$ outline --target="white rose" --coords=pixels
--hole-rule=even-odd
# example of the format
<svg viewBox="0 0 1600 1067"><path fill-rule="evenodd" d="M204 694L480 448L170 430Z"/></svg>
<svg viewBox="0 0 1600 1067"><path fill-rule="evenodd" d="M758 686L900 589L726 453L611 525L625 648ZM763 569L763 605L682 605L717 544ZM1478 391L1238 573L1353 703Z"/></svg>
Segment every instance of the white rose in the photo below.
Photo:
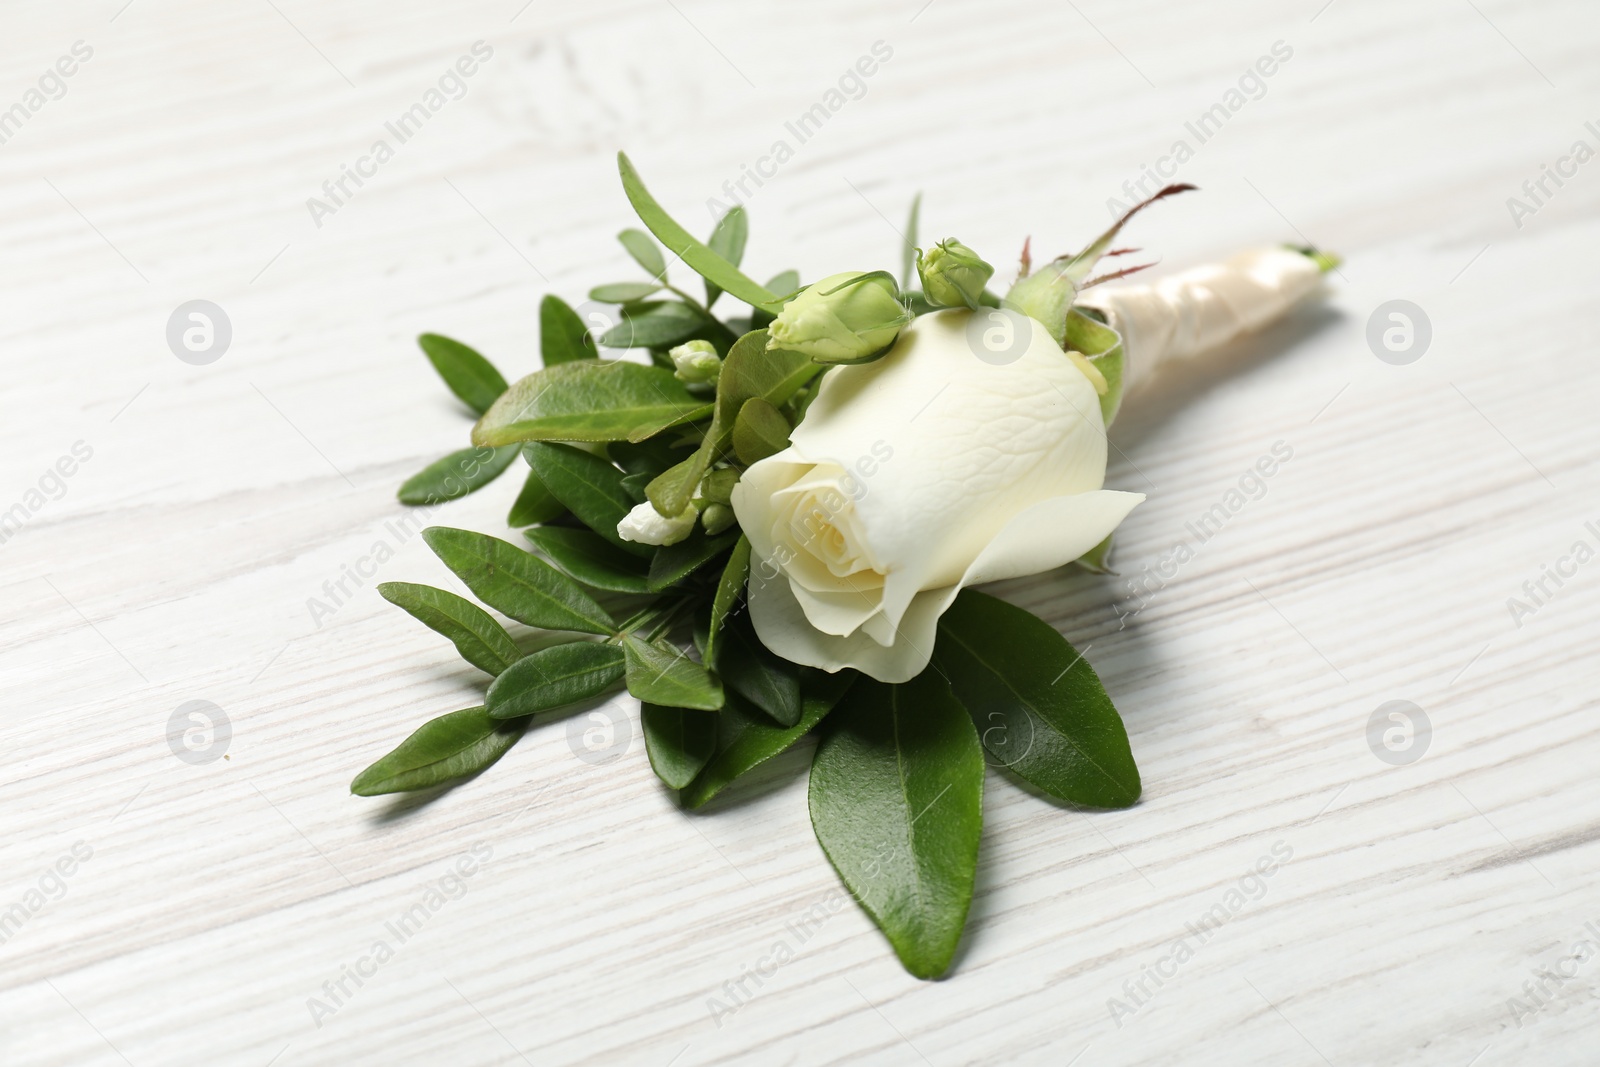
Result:
<svg viewBox="0 0 1600 1067"><path fill-rule="evenodd" d="M691 503L680 516L670 518L662 516L648 501L635 506L618 524L617 531L621 539L646 545L661 546L675 544L685 539L692 533L699 513Z"/></svg>
<svg viewBox="0 0 1600 1067"><path fill-rule="evenodd" d="M888 355L874 363L831 369L786 450L751 466L733 491L732 505L753 549L749 602L754 627L765 645L788 660L833 671L852 666L883 682L905 682L921 672L931 657L937 620L964 586L1041 572L1069 563L1103 540L1144 496L1103 490L1107 446L1097 394L1086 377L1052 340L1043 325L1011 312L1023 339L1012 362L980 360L967 338L972 312L957 308L922 316L904 330Z"/></svg>

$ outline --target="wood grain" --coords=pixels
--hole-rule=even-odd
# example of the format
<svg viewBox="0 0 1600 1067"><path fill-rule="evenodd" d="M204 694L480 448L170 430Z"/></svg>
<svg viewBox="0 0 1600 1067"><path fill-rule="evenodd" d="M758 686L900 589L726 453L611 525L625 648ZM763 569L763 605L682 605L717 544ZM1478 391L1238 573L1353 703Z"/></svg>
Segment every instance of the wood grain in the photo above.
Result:
<svg viewBox="0 0 1600 1067"><path fill-rule="evenodd" d="M1593 4L1231 0L1203 5L951 1L790 5L638 0L571 5L78 0L6 9L0 112L81 40L94 54L0 146L0 330L7 375L0 511L25 503L26 524L1 544L0 906L28 912L0 944L0 1060L7 1064L1057 1064L1590 1064L1600 965L1588 959L1533 998L1525 987L1597 934L1600 564L1580 567L1518 626L1506 604L1600 525L1595 428L1600 164L1584 163L1517 225L1506 202L1600 123ZM905 206L922 189L926 236L955 235L1004 264L1029 234L1039 254L1075 247L1104 224L1107 202L1163 155L1279 41L1291 51L1180 169L1204 190L1141 216L1130 238L1175 268L1258 242L1311 240L1347 255L1326 302L1247 342L1208 378L1172 378L1131 402L1115 433L1109 485L1150 495L1123 527L1113 579L1066 572L997 586L1085 649L1124 713L1147 790L1134 810L1093 815L1060 808L991 773L977 898L952 978L914 981L840 890L805 820L804 751L787 754L699 814L680 814L652 777L626 702L607 706L633 740L603 766L575 759L563 724L539 729L485 776L423 804L353 799L348 780L426 717L476 702L482 679L371 588L379 580L446 582L392 496L399 480L465 440L467 421L413 346L424 329L465 339L514 375L535 367L537 299L631 276L612 234L630 222L611 156L626 147L657 195L691 225L879 40L893 55L750 197L752 274L894 265ZM306 207L481 39L494 55L319 228ZM1173 576L1144 578L1278 441L1293 455ZM218 362L192 367L167 350L167 316L196 297L225 308L234 340ZM1425 309L1433 342L1415 364L1380 363L1364 340L1373 309L1399 298ZM1422 706L1434 730L1422 759L1393 767L1368 749L1367 719L1390 699ZM226 759L193 766L168 749L168 718L188 700L213 701L232 721ZM435 511L428 521L503 532L511 481ZM380 545L394 554L319 621L307 607ZM93 454L58 484L46 473L79 442ZM394 953L358 984L347 976L382 940ZM765 961L782 941L795 958L772 972Z"/></svg>

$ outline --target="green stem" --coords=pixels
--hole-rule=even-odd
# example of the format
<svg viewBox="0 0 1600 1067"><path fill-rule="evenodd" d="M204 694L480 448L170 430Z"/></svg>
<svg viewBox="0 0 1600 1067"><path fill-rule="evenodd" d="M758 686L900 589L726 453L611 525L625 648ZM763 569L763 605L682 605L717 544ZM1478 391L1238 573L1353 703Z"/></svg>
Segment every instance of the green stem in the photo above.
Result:
<svg viewBox="0 0 1600 1067"><path fill-rule="evenodd" d="M707 323L726 335L728 339L736 340L737 337L729 327L719 319L715 315L710 309L688 293L674 285L664 283L664 288L677 296L699 314Z"/></svg>
<svg viewBox="0 0 1600 1067"><path fill-rule="evenodd" d="M653 630L647 635L646 640L652 642L665 633L681 614L683 609L690 604L689 598L683 598L671 607Z"/></svg>
<svg viewBox="0 0 1600 1067"><path fill-rule="evenodd" d="M690 603L690 597L678 597L671 600L658 600L647 606L622 623L607 643L619 643L626 635L650 627L646 640L653 640L666 630Z"/></svg>

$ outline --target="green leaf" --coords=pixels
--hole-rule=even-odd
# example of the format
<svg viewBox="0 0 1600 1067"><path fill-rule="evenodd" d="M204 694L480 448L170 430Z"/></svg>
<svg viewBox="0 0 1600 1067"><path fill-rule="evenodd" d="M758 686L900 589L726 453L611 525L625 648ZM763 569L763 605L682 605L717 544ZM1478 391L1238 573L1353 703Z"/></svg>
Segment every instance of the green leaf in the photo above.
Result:
<svg viewBox="0 0 1600 1067"><path fill-rule="evenodd" d="M503 446L498 448L474 447L453 452L435 461L401 484L397 493L399 501L411 506L436 504L466 496L498 478L514 460L517 450L516 446Z"/></svg>
<svg viewBox="0 0 1600 1067"><path fill-rule="evenodd" d="M798 271L788 270L777 274L765 284L768 289L778 295L780 305L787 302L800 287L800 277ZM759 309L752 311L750 329L762 329L768 326L775 316L775 312Z"/></svg>
<svg viewBox="0 0 1600 1067"><path fill-rule="evenodd" d="M623 638L623 647L626 657L626 678L628 691L642 701L682 708L716 711L724 705L722 685L704 667L690 659L682 650L661 638L649 643L631 633Z"/></svg>
<svg viewBox="0 0 1600 1067"><path fill-rule="evenodd" d="M615 632L615 622L578 584L535 556L504 541L480 533L444 527L429 527L422 532L425 542L482 602L527 625L546 629L608 634Z"/></svg>
<svg viewBox="0 0 1600 1067"><path fill-rule="evenodd" d="M790 298L800 289L800 275L797 270L789 269L781 272L768 281L767 287L781 298Z"/></svg>
<svg viewBox="0 0 1600 1067"><path fill-rule="evenodd" d="M968 716L937 671L929 670L903 685L887 685L868 678L859 679L829 719L812 765L808 801L815 834L841 879L888 938L905 968L919 978L935 978L947 971L958 944L972 896L982 818L981 803L984 769L981 744Z"/></svg>
<svg viewBox="0 0 1600 1067"><path fill-rule="evenodd" d="M522 656L519 648L501 625L480 608L454 593L424 585L398 582L384 582L376 587L381 596L401 608L430 628L451 640L463 659L491 675L498 675Z"/></svg>
<svg viewBox="0 0 1600 1067"><path fill-rule="evenodd" d="M589 327L571 307L557 296L551 294L544 297L540 305L540 337L542 362L545 368L580 360L593 360L597 358L597 350L589 331Z"/></svg>
<svg viewBox="0 0 1600 1067"><path fill-rule="evenodd" d="M711 407L689 393L669 370L622 361L579 360L543 369L514 383L473 428L473 442L479 445L496 446L525 441L605 441L640 440L678 423L711 414Z"/></svg>
<svg viewBox="0 0 1600 1067"><path fill-rule="evenodd" d="M471 347L439 334L425 333L419 336L418 343L450 390L469 407L481 416L507 388L506 380L487 359Z"/></svg>
<svg viewBox="0 0 1600 1067"><path fill-rule="evenodd" d="M970 712L988 751L1003 765L1048 794L1078 805L1120 809L1134 804L1142 786L1123 723L1093 670L1053 628L1024 610L985 594L965 589L939 622L934 659Z"/></svg>
<svg viewBox="0 0 1600 1067"><path fill-rule="evenodd" d="M652 278L661 279L666 274L667 265L660 249L649 235L639 230L629 228L618 233L618 239L631 256Z"/></svg>
<svg viewBox="0 0 1600 1067"><path fill-rule="evenodd" d="M1109 427L1119 410L1124 388L1124 354L1120 335L1108 325L1096 321L1078 308L1074 308L1066 315L1064 347L1084 354L1107 381L1108 389L1099 399L1105 426Z"/></svg>
<svg viewBox="0 0 1600 1067"><path fill-rule="evenodd" d="M691 236L684 228L671 218L648 191L625 153L618 152L619 170L626 195L643 223L667 249L683 259L689 267L735 297L758 308L778 309L776 296L746 276L721 256Z"/></svg>
<svg viewBox="0 0 1600 1067"><path fill-rule="evenodd" d="M590 531L556 526L538 526L524 531L526 537L571 577L594 589L631 594L647 594L651 592L645 566L639 558L623 552Z"/></svg>
<svg viewBox="0 0 1600 1067"><path fill-rule="evenodd" d="M725 566L714 595L711 607L704 654L704 661L715 664L721 642L721 633L729 614L743 596L750 568L751 546L747 538L741 534Z"/></svg>
<svg viewBox="0 0 1600 1067"><path fill-rule="evenodd" d="M726 447L726 437L731 435L733 421L740 407L749 399L759 397L776 406L781 406L824 369L802 354L780 349L767 349L769 335L765 329L744 334L728 352L718 383L718 408L723 422L717 429L725 436L721 446Z"/></svg>
<svg viewBox="0 0 1600 1067"><path fill-rule="evenodd" d="M548 443L529 443L524 450L529 463L553 495L582 522L607 542L632 556L652 556L654 548L622 539L617 532L617 525L635 505L622 483L624 474L605 459L569 445Z"/></svg>
<svg viewBox="0 0 1600 1067"><path fill-rule="evenodd" d="M621 481L621 486L635 504L647 502L647 488L652 476L645 473L625 475Z"/></svg>
<svg viewBox="0 0 1600 1067"><path fill-rule="evenodd" d="M627 473L654 476L674 465L690 453L690 449L685 445L670 439L668 435L661 435L638 443L619 441L606 445L606 454Z"/></svg>
<svg viewBox="0 0 1600 1067"><path fill-rule="evenodd" d="M702 476L730 447L739 409L750 399L760 398L775 406L783 404L824 368L797 352L767 349L768 333L759 329L741 336L729 351L719 377L714 419L701 447L696 453L652 482L648 492L652 503L662 515L678 515L689 504Z"/></svg>
<svg viewBox="0 0 1600 1067"><path fill-rule="evenodd" d="M748 612L727 621L722 645L714 664L724 685L767 714L782 727L794 726L803 714L801 691L801 668L771 652L758 640L752 628Z"/></svg>
<svg viewBox="0 0 1600 1067"><path fill-rule="evenodd" d="M598 341L602 347L622 349L663 347L677 344L689 338L707 325L705 317L688 305L678 301L660 301L625 307L622 321L608 330Z"/></svg>
<svg viewBox="0 0 1600 1067"><path fill-rule="evenodd" d="M522 488L508 515L507 525L516 528L551 521L564 513L565 507L549 491L536 472L530 470Z"/></svg>
<svg viewBox="0 0 1600 1067"><path fill-rule="evenodd" d="M619 282L602 284L591 289L588 295L590 300L610 304L631 304L642 300L660 291L661 286L655 283L639 282ZM631 347L625 345L616 347Z"/></svg>
<svg viewBox="0 0 1600 1067"><path fill-rule="evenodd" d="M902 289L908 289L919 280L916 270L916 252L919 241L918 237L921 195L918 191L912 201L905 233L903 237L901 283Z"/></svg>
<svg viewBox="0 0 1600 1067"><path fill-rule="evenodd" d="M679 515L689 506L712 460L710 449L702 446L684 460L653 478L646 486L647 497L658 512L667 517Z"/></svg>
<svg viewBox="0 0 1600 1067"><path fill-rule="evenodd" d="M733 428L732 443L735 455L747 466L783 451L789 445L790 425L778 409L760 396L746 401L739 411Z"/></svg>
<svg viewBox="0 0 1600 1067"><path fill-rule="evenodd" d="M641 722L649 760L658 777L670 788L681 789L689 784L702 769L715 748L718 713L643 703L641 710Z"/></svg>
<svg viewBox="0 0 1600 1067"><path fill-rule="evenodd" d="M491 716L498 719L515 718L550 711L601 695L624 675L624 654L615 644L578 641L544 648L519 659L495 679L488 689L485 706Z"/></svg>
<svg viewBox="0 0 1600 1067"><path fill-rule="evenodd" d="M807 680L801 720L791 728L779 728L765 715L749 705L735 693L728 694L724 708L718 715L718 734L716 751L705 768L680 795L681 802L688 808L700 807L745 773L783 752L808 733L835 707L857 676L855 672L847 670L834 675L819 673Z"/></svg>
<svg viewBox="0 0 1600 1067"><path fill-rule="evenodd" d="M735 530L712 536L706 534L703 527L697 526L690 536L683 541L656 549L649 569L649 580L652 591L661 591L682 580L735 544L740 534Z"/></svg>
<svg viewBox="0 0 1600 1067"><path fill-rule="evenodd" d="M350 785L352 793L359 796L374 796L422 789L475 775L494 763L514 745L525 729L525 723L500 721L490 718L482 706L449 713L429 721L409 736L394 750L361 772Z"/></svg>
<svg viewBox="0 0 1600 1067"><path fill-rule="evenodd" d="M741 264L748 237L748 218L743 206L735 204L719 219L707 243L710 250L736 268ZM705 279L706 307L711 308L723 290L710 280Z"/></svg>

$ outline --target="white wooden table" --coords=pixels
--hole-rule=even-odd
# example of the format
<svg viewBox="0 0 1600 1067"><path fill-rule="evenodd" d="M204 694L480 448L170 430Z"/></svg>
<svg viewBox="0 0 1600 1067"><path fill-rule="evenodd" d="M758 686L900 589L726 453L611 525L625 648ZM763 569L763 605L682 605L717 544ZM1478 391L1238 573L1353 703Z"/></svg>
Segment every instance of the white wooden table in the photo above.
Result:
<svg viewBox="0 0 1600 1067"><path fill-rule="evenodd" d="M0 325L5 363L0 625L0 1063L19 1064L980 1064L1593 1064L1597 1006L1600 564L1562 563L1578 540L1600 548L1596 438L1600 163L1561 162L1577 139L1600 150L1599 17L1581 0L1038 3L950 0L789 5L673 0L310 3L306 0L77 0L5 6L0 109L23 104L0 145ZM1090 657L1123 710L1147 789L1134 810L1090 815L1054 807L991 775L976 899L954 975L938 984L912 980L840 891L808 827L800 751L699 815L680 814L650 774L639 736L604 765L576 759L562 724L538 729L488 774L424 806L351 798L349 778L427 717L475 702L477 679L438 638L377 597L377 580L446 580L418 538L397 534L399 480L464 441L467 423L412 344L423 329L464 338L516 375L534 369L536 300L631 276L612 233L631 222L611 157L626 147L664 202L701 229L717 199L881 40L893 55L749 197L752 273L892 265L909 197L923 189L925 235L955 235L1007 265L1026 234L1040 253L1074 248L1106 221L1106 202L1183 140L1193 151L1178 173L1205 191L1152 209L1131 236L1172 267L1299 235L1347 255L1329 301L1242 348L1228 375L1143 397L1117 426L1109 484L1150 494L1122 529L1117 579L1062 572L999 590L1050 619ZM225 309L232 344L208 366L177 360L164 335L174 308L199 298ZM1432 342L1414 363L1380 362L1365 340L1369 315L1397 298L1424 310ZM232 724L211 762L185 762L168 746L169 719L188 701L210 701ZM1188 531L1278 441L1293 456L1202 545ZM405 144L385 130L481 40L492 52ZM1374 710L1397 699L1422 708L1433 728L1387 762L1367 742ZM515 487L510 479L427 519L499 533ZM1185 538L1196 553L1137 610L1129 588ZM370 176L315 221L306 201L358 163ZM1534 605L1523 588L1557 565L1569 573ZM1228 96L1277 41L1288 59ZM1547 165L1567 172L1534 201L1521 188ZM39 79L82 40L72 77ZM381 137L394 158L361 164Z"/></svg>

